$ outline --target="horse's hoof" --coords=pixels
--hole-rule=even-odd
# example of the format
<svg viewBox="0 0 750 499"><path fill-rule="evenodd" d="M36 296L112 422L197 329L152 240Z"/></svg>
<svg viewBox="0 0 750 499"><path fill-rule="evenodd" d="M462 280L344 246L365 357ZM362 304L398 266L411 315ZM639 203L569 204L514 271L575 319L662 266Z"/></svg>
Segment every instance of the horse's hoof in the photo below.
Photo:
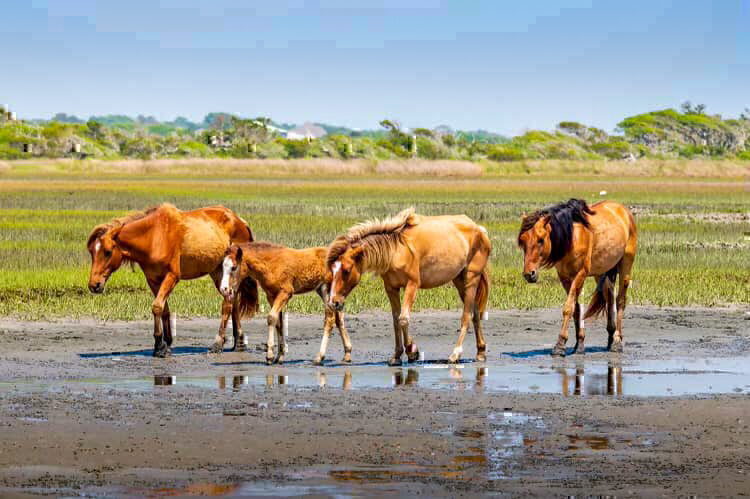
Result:
<svg viewBox="0 0 750 499"><path fill-rule="evenodd" d="M575 348L573 353L576 355L584 355L585 353L585 346L582 344L576 344Z"/></svg>
<svg viewBox="0 0 750 499"><path fill-rule="evenodd" d="M325 358L325 356L322 356L318 355L314 358L313 363L313 364L318 366L322 365Z"/></svg>
<svg viewBox="0 0 750 499"><path fill-rule="evenodd" d="M214 343L209 349L209 353L218 354L222 353L223 351L223 345L218 343Z"/></svg>
<svg viewBox="0 0 750 499"><path fill-rule="evenodd" d="M239 343L235 344L232 350L234 352L246 352L247 350L247 346L243 343Z"/></svg>
<svg viewBox="0 0 750 499"><path fill-rule="evenodd" d="M419 352L417 349L416 351L408 353L407 354L407 358L409 363L413 363L418 361L419 359Z"/></svg>
<svg viewBox="0 0 750 499"><path fill-rule="evenodd" d="M402 361L401 358L399 358L393 357L388 360L388 365L391 366L400 366L402 365Z"/></svg>
<svg viewBox="0 0 750 499"><path fill-rule="evenodd" d="M609 351L613 353L622 353L623 351L623 345L622 341L614 341L610 347Z"/></svg>
<svg viewBox="0 0 750 499"><path fill-rule="evenodd" d="M565 357L566 355L566 351L564 347L561 347L557 346L551 351L551 356L556 357Z"/></svg>
<svg viewBox="0 0 750 499"><path fill-rule="evenodd" d="M350 354L346 354L342 360L343 363L350 364L352 363L352 360Z"/></svg>
<svg viewBox="0 0 750 499"><path fill-rule="evenodd" d="M160 358L164 358L170 355L171 355L171 351L166 345L164 346L154 350L153 355L153 357Z"/></svg>
<svg viewBox="0 0 750 499"><path fill-rule="evenodd" d="M477 353L476 360L478 362L486 362L486 354L483 352L479 352L481 353Z"/></svg>
<svg viewBox="0 0 750 499"><path fill-rule="evenodd" d="M451 354L448 359L448 363L454 364L458 363L460 356L455 354Z"/></svg>

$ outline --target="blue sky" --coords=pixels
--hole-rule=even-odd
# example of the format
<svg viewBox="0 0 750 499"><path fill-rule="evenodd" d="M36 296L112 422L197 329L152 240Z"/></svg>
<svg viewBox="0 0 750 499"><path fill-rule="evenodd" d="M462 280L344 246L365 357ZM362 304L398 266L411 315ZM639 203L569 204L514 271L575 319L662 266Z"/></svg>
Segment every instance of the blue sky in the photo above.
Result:
<svg viewBox="0 0 750 499"><path fill-rule="evenodd" d="M59 111L86 117L92 114L152 114L163 120L182 115L197 120L210 111L226 111L248 116L265 115L286 123L312 120L363 128L376 128L379 120L392 117L406 126L448 125L464 129L482 128L513 135L529 128L552 129L560 120L576 120L611 130L622 117L644 111L678 106L683 100L706 104L709 111L733 117L750 105L750 2L738 0L708 1L511 1L385 0L370 2L339 0L253 2L222 0L40 1L3 1L0 9L0 103L8 104L23 117L48 117Z"/></svg>

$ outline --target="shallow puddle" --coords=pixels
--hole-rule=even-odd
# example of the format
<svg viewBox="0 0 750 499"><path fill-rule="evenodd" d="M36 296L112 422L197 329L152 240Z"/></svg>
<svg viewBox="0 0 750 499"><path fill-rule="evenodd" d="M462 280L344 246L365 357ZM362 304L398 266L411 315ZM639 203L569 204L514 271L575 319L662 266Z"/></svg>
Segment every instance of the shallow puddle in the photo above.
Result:
<svg viewBox="0 0 750 499"><path fill-rule="evenodd" d="M491 392L552 393L566 396L673 396L746 392L750 386L750 360L742 358L682 360L675 359L635 361L621 364L590 361L547 361L543 363L517 362L500 362L481 365L467 362L456 365L437 363L417 363L409 367L392 368L384 365L334 366L316 367L298 364L289 366L253 367L230 376L184 376L164 374L147 378L125 379L80 379L45 382L20 380L0 383L0 389L33 390L72 388L89 385L135 390L159 390L171 387L195 387L225 390L240 390L250 388L281 389L286 386L302 389L409 389L413 387L443 390L469 390Z"/></svg>

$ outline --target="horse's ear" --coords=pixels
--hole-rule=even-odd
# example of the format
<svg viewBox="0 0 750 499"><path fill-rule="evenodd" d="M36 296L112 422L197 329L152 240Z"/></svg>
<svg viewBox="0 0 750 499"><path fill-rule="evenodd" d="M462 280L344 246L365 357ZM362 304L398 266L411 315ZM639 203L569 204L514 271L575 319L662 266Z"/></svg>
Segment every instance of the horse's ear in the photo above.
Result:
<svg viewBox="0 0 750 499"><path fill-rule="evenodd" d="M106 225L99 225L92 230L87 241L87 247L91 247L92 244L99 238L107 232L108 228Z"/></svg>
<svg viewBox="0 0 750 499"><path fill-rule="evenodd" d="M112 228L109 232L109 234L113 241L116 241L119 236L121 229L122 231L123 225L119 224L118 225Z"/></svg>

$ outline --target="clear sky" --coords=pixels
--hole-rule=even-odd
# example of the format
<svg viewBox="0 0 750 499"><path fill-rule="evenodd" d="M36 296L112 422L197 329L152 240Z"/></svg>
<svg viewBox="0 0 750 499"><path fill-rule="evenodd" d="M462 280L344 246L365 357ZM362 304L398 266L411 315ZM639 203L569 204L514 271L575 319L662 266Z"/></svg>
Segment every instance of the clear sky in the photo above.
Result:
<svg viewBox="0 0 750 499"><path fill-rule="evenodd" d="M376 128L380 119L393 118L410 127L446 124L459 129L482 128L512 135L528 128L552 129L560 120L576 120L611 130L622 117L645 111L677 106L685 100L708 105L708 111L734 117L750 104L750 0L509 1L385 0L374 2L339 0L250 2L237 0L19 1L5 0L0 7L0 104L9 104L23 118L49 117L60 111L87 117L93 114L149 114L165 120L181 115L197 120L210 111L227 111L247 116L266 115L277 121L296 122L311 120L362 128Z"/></svg>

